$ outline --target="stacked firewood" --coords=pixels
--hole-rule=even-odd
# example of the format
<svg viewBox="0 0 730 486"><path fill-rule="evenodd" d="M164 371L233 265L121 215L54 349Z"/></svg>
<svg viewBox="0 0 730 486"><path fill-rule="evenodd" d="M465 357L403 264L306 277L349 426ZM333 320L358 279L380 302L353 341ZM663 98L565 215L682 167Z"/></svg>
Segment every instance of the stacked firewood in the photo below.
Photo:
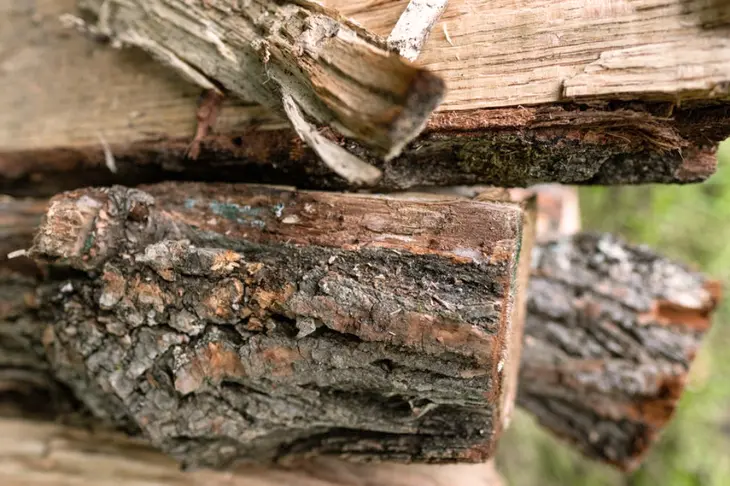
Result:
<svg viewBox="0 0 730 486"><path fill-rule="evenodd" d="M11 481L111 482L123 468L131 481L194 483L341 485L372 484L499 484L490 460L516 405L532 413L542 425L589 456L629 471L637 466L672 416L721 294L716 280L613 235L581 232L577 191L562 184L699 183L714 173L716 144L729 133L730 46L720 30L730 24L726 1L690 9L678 1L647 11L638 2L568 8L567 2L412 1L405 10L399 2L178 0L54 0L38 7L9 1L0 40L13 55L0 56L0 77L11 89L0 95L0 192L0 374L0 437L0 462L7 462ZM609 17L621 32L642 32L632 37L597 32ZM22 61L27 53L49 65ZM106 460L97 472L89 458Z"/></svg>

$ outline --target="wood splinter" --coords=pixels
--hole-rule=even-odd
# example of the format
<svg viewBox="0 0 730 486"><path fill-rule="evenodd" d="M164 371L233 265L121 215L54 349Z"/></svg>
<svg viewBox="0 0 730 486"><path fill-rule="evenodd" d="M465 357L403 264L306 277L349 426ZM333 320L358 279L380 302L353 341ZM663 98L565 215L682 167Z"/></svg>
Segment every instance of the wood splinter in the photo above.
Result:
<svg viewBox="0 0 730 486"><path fill-rule="evenodd" d="M418 57L435 24L446 9L449 0L411 0L387 39L388 45L402 56L411 61L415 61Z"/></svg>

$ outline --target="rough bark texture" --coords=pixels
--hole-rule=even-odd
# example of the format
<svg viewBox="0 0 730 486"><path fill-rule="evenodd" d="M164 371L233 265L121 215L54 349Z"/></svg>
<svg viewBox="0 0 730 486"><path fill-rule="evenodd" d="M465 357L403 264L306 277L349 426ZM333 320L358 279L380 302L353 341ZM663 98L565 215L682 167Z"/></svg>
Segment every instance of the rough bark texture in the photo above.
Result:
<svg viewBox="0 0 730 486"><path fill-rule="evenodd" d="M565 438L589 456L627 468L635 465L669 419L681 393L688 367L706 329L717 299L715 283L647 250L622 243L611 237L582 234L556 243L542 242L537 250L529 293L527 323L518 404L533 412L548 429ZM4 388L0 398L5 415L9 406L16 414L19 403L25 415L53 417L80 410L71 393L53 378L41 342L49 317L41 304L58 295L70 275L50 274L44 281L31 262L19 268L22 258L9 261L0 259L0 265L16 264L14 275L4 269L0 306L0 374ZM9 201L4 208L7 214L25 213L12 219L26 232L15 232L13 244L3 246L0 234L0 258L4 247L25 248L46 204L21 202L16 212ZM538 200L551 202L540 207L539 219L551 218L552 199L539 192Z"/></svg>
<svg viewBox="0 0 730 486"><path fill-rule="evenodd" d="M389 156L397 155L403 146L420 132L429 116L442 100L444 87L440 78L407 62L386 47L385 42L315 3L308 1L286 2L218 0L214 2L171 0L120 1L115 0L79 0L79 6L95 16L94 32L106 36L114 43L139 47L204 89L220 88L247 101L254 101L283 115L284 111L282 96L291 96L296 104L319 125L327 125Z"/></svg>
<svg viewBox="0 0 730 486"><path fill-rule="evenodd" d="M520 340L517 310L519 254L529 251L530 239L522 234L526 212L520 205L428 196L383 197L310 193L250 186L163 184L140 191L117 187L109 190L82 190L53 198L31 253L64 269L78 270L41 298L53 304L42 337L51 370L97 418L133 432L142 431L151 443L191 466L227 466L239 460L280 461L315 454L334 454L354 460L384 460L426 462L480 461L490 457L514 395L512 340Z"/></svg>
<svg viewBox="0 0 730 486"><path fill-rule="evenodd" d="M581 234L572 238L536 247L531 278L520 384L519 404L534 414L542 425L571 442L587 455L630 470L638 464L661 430L671 418L685 385L688 371L719 299L719 284L682 266L661 257L643 247L630 246L610 236Z"/></svg>
<svg viewBox="0 0 730 486"><path fill-rule="evenodd" d="M0 419L0 478L5 486L45 486L49 485L80 486L116 486L120 484L138 486L365 486L373 485L386 486L499 486L503 484L495 470L493 462L470 465L408 465L387 463L371 464L358 464L326 458L319 458L287 468L277 467L247 467L225 472L203 471L181 471L177 463L151 448L142 441L103 431L93 431L46 423Z"/></svg>

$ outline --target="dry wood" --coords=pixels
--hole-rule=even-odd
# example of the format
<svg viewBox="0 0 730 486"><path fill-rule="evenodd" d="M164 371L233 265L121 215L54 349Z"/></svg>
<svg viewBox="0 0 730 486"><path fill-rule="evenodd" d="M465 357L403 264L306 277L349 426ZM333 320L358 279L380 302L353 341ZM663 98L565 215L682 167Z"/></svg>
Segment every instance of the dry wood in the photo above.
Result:
<svg viewBox="0 0 730 486"><path fill-rule="evenodd" d="M388 37L387 42L389 46L411 61L415 61L420 54L427 39L436 23L447 7L448 0L411 0Z"/></svg>
<svg viewBox="0 0 730 486"><path fill-rule="evenodd" d="M571 442L586 454L629 470L636 466L672 416L686 383L688 371L704 335L710 326L712 313L718 302L720 291L718 283L656 254L644 247L631 246L608 235L579 234L574 237L536 247L529 290L528 308L520 383L519 404L534 414L545 427Z"/></svg>
<svg viewBox="0 0 730 486"><path fill-rule="evenodd" d="M387 48L385 43L311 1L283 2L218 0L214 2L175 0L79 0L79 7L95 15L95 23L87 28L110 39L113 44L139 47L202 88L209 90L220 88L242 99L256 102L282 115L285 113L283 97L288 97L319 125L329 126L390 157L397 155L405 144L418 135L430 114L442 100L444 87L440 78L406 62Z"/></svg>
<svg viewBox="0 0 730 486"><path fill-rule="evenodd" d="M289 468L248 467L226 472L200 471L181 471L179 465L169 458L155 451L142 441L109 432L77 429L55 424L16 420L0 419L0 481L7 486L38 486L45 485L84 486L115 486L121 484L132 486L154 485L165 486L361 486L370 485L393 486L498 486L502 484L492 462L473 465L445 465L359 464L321 458Z"/></svg>
<svg viewBox="0 0 730 486"><path fill-rule="evenodd" d="M383 197L310 193L251 186L164 184L140 191L118 187L107 190L86 189L52 199L31 253L64 268L84 271L87 277L72 275L37 299L52 304L46 319L55 323L42 334L51 371L98 419L130 431L142 431L153 444L189 465L223 466L239 460L280 461L315 454L339 455L350 459L428 462L481 461L489 457L512 408L519 362L512 353L521 337L517 316L530 258L518 267L519 254L530 250L523 205L430 196Z"/></svg>
<svg viewBox="0 0 730 486"><path fill-rule="evenodd" d="M591 457L629 468L635 465L670 418L682 391L689 367L708 325L718 294L715 283L645 249L628 245L608 236L580 235L555 243L543 242L537 250L528 297L528 314L518 404L533 412L547 428L568 440ZM40 343L48 318L39 313L38 302L59 292L43 289L63 287L69 275L55 275L43 285L37 279L41 273L29 266L2 275L0 309L0 381L6 385L0 396L0 403L24 404L25 413L38 412L53 417L78 407L50 375L45 354ZM14 243L3 246L0 234L0 257L4 248L28 248L32 227L38 223L45 204L21 202L16 212L8 201L3 211L27 231L11 234ZM554 219L550 204L542 206L538 219ZM541 191L537 200L556 202ZM7 226L0 225L0 233L7 234Z"/></svg>
<svg viewBox="0 0 730 486"><path fill-rule="evenodd" d="M725 0L712 2L667 0L642 9L647 0L612 2L610 9L601 2L522 0L518 2L452 0L440 23L448 26L453 48L437 29L425 46L422 62L446 78L449 91L445 109L430 121L429 132L410 145L403 156L386 163L361 155L384 173L379 189L400 189L426 184L488 184L506 186L551 182L609 184L653 182L688 182L702 180L714 172L714 147L729 134L727 100L702 108L682 101L680 91L667 94L671 101L648 101L639 93L630 97L645 102L532 106L561 101L561 84L598 60L604 51L647 45L663 46L662 62L680 61L675 46L693 46L709 36L722 37L728 11ZM0 3L0 81L5 88L0 93L0 191L48 196L80 185L129 184L175 179L276 182L312 188L347 187L347 182L331 173L293 133L259 107L228 101L217 122L216 134L203 143L199 160L191 163L185 157L195 130L195 112L200 91L139 52L115 50L83 38L63 27L57 17L75 10L75 0L10 0ZM390 32L404 8L403 1L374 2L337 0L326 2L383 36ZM106 166L100 133L115 156L118 173L112 174ZM720 61L730 48L715 53ZM686 72L678 63L674 73ZM646 62L648 71L657 63ZM651 81L638 84L650 88Z"/></svg>

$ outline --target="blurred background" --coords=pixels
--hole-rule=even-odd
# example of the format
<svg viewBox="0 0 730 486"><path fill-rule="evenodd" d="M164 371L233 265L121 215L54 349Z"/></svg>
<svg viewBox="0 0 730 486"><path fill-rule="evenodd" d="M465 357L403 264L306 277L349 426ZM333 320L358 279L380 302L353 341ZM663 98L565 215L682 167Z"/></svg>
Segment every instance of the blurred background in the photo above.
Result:
<svg viewBox="0 0 730 486"><path fill-rule="evenodd" d="M720 145L718 173L701 185L583 188L580 193L583 229L615 233L632 243L649 245L657 251L695 267L722 281L724 286L723 301L708 335L690 373L690 383L672 423L652 450L641 468L628 477L609 467L587 460L541 430L526 413L518 413L500 444L498 460L500 470L511 486L551 486L555 485L628 486L730 486L730 139Z"/></svg>

